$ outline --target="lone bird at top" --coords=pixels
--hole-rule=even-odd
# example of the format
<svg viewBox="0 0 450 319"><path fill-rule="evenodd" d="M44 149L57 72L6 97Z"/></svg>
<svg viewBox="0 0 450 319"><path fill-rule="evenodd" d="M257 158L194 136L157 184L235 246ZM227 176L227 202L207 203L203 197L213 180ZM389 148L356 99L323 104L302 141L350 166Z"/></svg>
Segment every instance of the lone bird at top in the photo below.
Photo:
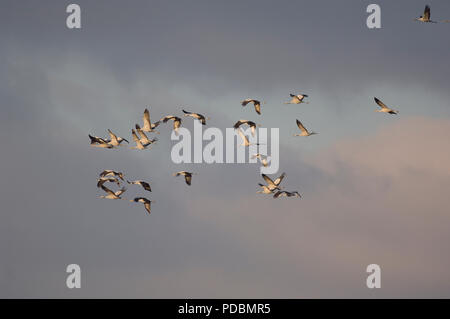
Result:
<svg viewBox="0 0 450 319"><path fill-rule="evenodd" d="M261 103L260 101L255 99L247 98L241 102L241 104L244 108L248 103L253 103L256 113L260 115L261 113Z"/></svg>
<svg viewBox="0 0 450 319"><path fill-rule="evenodd" d="M413 19L416 21L428 23L437 23L436 21L432 21L431 19L430 8L427 4L425 7L423 17L422 15L418 18Z"/></svg>
<svg viewBox="0 0 450 319"><path fill-rule="evenodd" d="M381 107L375 111L380 112L392 114L398 114L398 111L396 111L392 109L387 106L381 101L378 98L374 97L375 102Z"/></svg>

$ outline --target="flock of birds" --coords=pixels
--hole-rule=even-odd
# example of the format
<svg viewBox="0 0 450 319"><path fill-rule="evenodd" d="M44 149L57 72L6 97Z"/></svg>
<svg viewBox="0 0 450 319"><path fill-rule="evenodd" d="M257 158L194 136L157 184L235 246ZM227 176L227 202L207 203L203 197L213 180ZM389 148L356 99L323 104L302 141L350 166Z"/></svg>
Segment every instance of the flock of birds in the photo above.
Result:
<svg viewBox="0 0 450 319"><path fill-rule="evenodd" d="M178 136L178 131L181 126L182 118L174 115L168 115L153 123L151 122L149 110L145 109L142 119L144 124L141 128L137 123L134 129L131 130L133 141L137 144L130 149L145 150L158 141L158 138L148 138L147 133L151 133L160 134L155 129L162 123L166 123L172 120L174 133ZM105 170L101 172L97 181L97 187L102 189L106 194L98 197L108 199L127 199L120 197L125 193L126 188L120 185L126 181L129 185L140 185L145 191L152 192L150 183L142 180L137 180L131 181L125 180L123 173L112 170ZM285 191L280 185L287 174L283 173L274 180L265 174L261 174L266 184L258 183L261 190L256 192L262 194L271 194L273 198L286 197L302 197L298 191ZM108 129L109 139L96 136L89 135L91 146L96 147L110 149L118 148L122 142L130 143L127 139L118 136ZM261 145L258 143L251 144L241 128L244 124L250 128L252 136L255 136L257 124L253 121L241 119L234 124L234 128L242 139L242 146ZM309 102L304 100L309 96L306 94L290 94L290 101L283 104L308 104ZM251 98L247 98L241 102L242 108L252 103L256 113L261 116L261 101ZM376 97L374 97L374 101L380 107L375 111L391 114L397 114L399 112L389 107ZM293 134L295 136L307 137L318 133L309 130L296 118L296 124L301 133ZM136 197L129 200L131 202L142 203L149 214L151 211L151 205L154 201L150 200L145 197ZM191 117L199 121L202 125L206 125L206 120L210 120L201 114L187 111L182 109L185 117ZM438 23L430 18L430 8L427 4L424 11L424 15L414 20L427 23ZM175 176L183 176L186 184L190 186L192 182L192 177L196 173L185 171L180 171L173 174ZM252 155L253 159L257 158L264 167L268 166L269 161L266 154L257 153ZM121 188L115 192L109 188L105 186L105 183L113 183ZM441 22L450 22L450 20L444 20Z"/></svg>
<svg viewBox="0 0 450 319"><path fill-rule="evenodd" d="M143 150L154 144L158 138L149 138L145 133L150 133L161 134L155 130L161 123L166 123L171 119L173 122L173 131L177 134L183 120L180 117L172 115L168 115L153 123L151 122L149 110L146 108L142 117L143 123L142 129L138 123L131 131L133 139L136 144L131 149ZM127 189L122 185L125 181L130 185L139 185L146 191L151 192L152 190L149 182L141 180L130 181L125 179L122 172L111 170L105 170L101 172L97 181L97 187L102 189L107 194L99 196L99 198L110 199L126 199L121 197ZM258 183L261 190L256 192L262 194L271 194L273 198L286 197L302 197L298 191L285 191L280 185L286 174L282 173L279 177L273 180L265 174L261 174L266 184ZM94 136L89 134L90 146L111 149L119 148L122 142L130 143L127 139L118 136L108 129L109 138ZM242 146L248 146L252 145L240 127L244 125L249 127L253 137L256 132L256 127L260 125L252 121L240 119L235 123L233 127L242 139ZM284 104L308 104L309 102L304 100L309 96L305 94L290 94L291 100ZM142 196L129 200L129 201L143 204L149 214L151 211L151 205L154 201ZM201 114L187 111L183 109L184 117L191 117L199 121L202 125L206 125L206 120L209 119ZM254 106L255 110L257 114L261 115L261 102L256 99L245 99L240 103L244 107L251 102ZM374 99L380 108L376 111L392 114L398 114L398 112L385 105L382 101L375 97ZM186 184L190 186L192 182L192 176L197 173L185 171L180 171L173 174L175 176L183 176ZM295 136L310 136L318 133L307 130L297 118L296 123L301 133L293 134ZM252 155L253 159L257 158L264 167L268 166L270 160L266 154L257 153ZM119 188L116 192L104 185L107 183L116 184Z"/></svg>

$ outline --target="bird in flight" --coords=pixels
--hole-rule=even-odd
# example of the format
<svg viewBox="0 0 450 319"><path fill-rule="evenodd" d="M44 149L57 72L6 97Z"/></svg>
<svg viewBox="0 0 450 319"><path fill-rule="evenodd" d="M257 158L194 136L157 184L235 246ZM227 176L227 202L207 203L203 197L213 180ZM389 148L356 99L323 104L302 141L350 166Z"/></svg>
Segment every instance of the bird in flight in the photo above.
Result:
<svg viewBox="0 0 450 319"><path fill-rule="evenodd" d="M100 177L97 181L97 187L100 188L103 184L107 182L116 183L118 187L119 185L120 187L120 182L117 178L113 177L107 178L109 177Z"/></svg>
<svg viewBox="0 0 450 319"><path fill-rule="evenodd" d="M301 196L298 191L291 192L285 191L278 191L274 194L273 198L284 197L297 197L301 198Z"/></svg>
<svg viewBox="0 0 450 319"><path fill-rule="evenodd" d="M93 136L89 134L88 136L89 136L91 142L90 145L94 147L106 148L110 149L115 147L109 143L110 142L102 138L95 136Z"/></svg>
<svg viewBox="0 0 450 319"><path fill-rule="evenodd" d="M123 182L124 180L124 176L122 172L118 172L111 170L104 170L103 172L98 175L101 177L114 176L118 176Z"/></svg>
<svg viewBox="0 0 450 319"><path fill-rule="evenodd" d="M291 101L283 103L286 104L299 104L304 103L308 104L310 102L303 101L304 99L305 98L309 96L305 94L301 94L293 95L295 94L290 94L291 99L292 97Z"/></svg>
<svg viewBox="0 0 450 319"><path fill-rule="evenodd" d="M162 122L165 123L169 120L173 120L173 128L175 132L175 133L178 137L178 129L181 125L181 118L172 115L168 115L161 119Z"/></svg>
<svg viewBox="0 0 450 319"><path fill-rule="evenodd" d="M160 124L160 121L154 122L156 123L151 123L149 111L147 108L144 110L143 119L142 117L143 121L144 124L142 128L142 131L147 132L154 132L158 134L160 133L158 132L153 130Z"/></svg>
<svg viewBox="0 0 450 319"><path fill-rule="evenodd" d="M185 180L186 184L190 186L191 185L192 177L195 173L184 171L179 171L181 172L174 173L173 176L179 176L181 175L185 177Z"/></svg>
<svg viewBox="0 0 450 319"><path fill-rule="evenodd" d="M271 189L266 185L264 185L260 183L257 184L263 189L261 191L257 191L257 193L266 194L271 194L276 190L280 190L278 189L280 188L276 187L272 189Z"/></svg>
<svg viewBox="0 0 450 319"><path fill-rule="evenodd" d="M109 128L108 131L108 132L110 136L110 140L111 141L107 142L113 146L119 146L121 142L125 141L125 142L129 143L128 140L125 139L121 137L117 137Z"/></svg>
<svg viewBox="0 0 450 319"><path fill-rule="evenodd" d="M396 111L388 107L381 101L378 98L374 97L375 102L379 105L381 109L377 109L376 111L378 112L382 112L392 114L398 114L398 111Z"/></svg>
<svg viewBox="0 0 450 319"><path fill-rule="evenodd" d="M150 192L152 191L149 183L146 182L141 180L132 181L128 181L127 179L127 183L130 184L138 185L142 186L145 190Z"/></svg>
<svg viewBox="0 0 450 319"><path fill-rule="evenodd" d="M416 21L428 23L437 23L436 21L432 21L431 18L430 9L429 5L426 5L424 10L424 14L419 17L414 19Z"/></svg>
<svg viewBox="0 0 450 319"><path fill-rule="evenodd" d="M156 138L152 139L149 139L144 132L137 123L135 126L137 132L139 136L139 139L142 145L145 147L157 141L157 139Z"/></svg>
<svg viewBox="0 0 450 319"><path fill-rule="evenodd" d="M260 101L255 99L247 98L241 102L241 104L244 108L248 103L253 103L256 113L260 115L261 113L261 103Z"/></svg>
<svg viewBox="0 0 450 319"><path fill-rule="evenodd" d="M301 133L299 134L294 134L294 136L308 136L316 134L319 134L315 132L309 132L302 124L297 118L296 120L297 125L301 131Z"/></svg>
<svg viewBox="0 0 450 319"><path fill-rule="evenodd" d="M251 157L252 159L257 158L259 159L261 164L265 167L269 166L268 165L267 156L266 156L262 154L258 153L256 154L255 154Z"/></svg>
<svg viewBox="0 0 450 319"><path fill-rule="evenodd" d="M119 190L115 192L114 192L105 186L103 185L99 186L109 195L100 195L99 198L110 199L124 199L120 197L126 190L124 187Z"/></svg>
<svg viewBox="0 0 450 319"><path fill-rule="evenodd" d="M136 202L143 203L145 208L149 215L151 212L151 203L156 201L147 200L149 199L142 197L137 197L132 200L128 200L131 202Z"/></svg>
<svg viewBox="0 0 450 319"><path fill-rule="evenodd" d="M266 181L268 189L271 191L275 190L276 189L280 189L279 185L283 179L286 175L285 173L282 173L274 182L271 178L264 174L262 174L263 179Z"/></svg>
<svg viewBox="0 0 450 319"><path fill-rule="evenodd" d="M252 145L264 145L260 143L250 143L247 137L242 131L240 128L238 128L236 129L239 135L242 139L243 143L239 145L246 147Z"/></svg>
<svg viewBox="0 0 450 319"><path fill-rule="evenodd" d="M202 125L206 125L206 119L210 120L208 119L210 118L204 118L206 117L198 113L196 113L185 111L183 108L182 112L186 114L183 116L187 117L189 116L199 120L200 121Z"/></svg>
<svg viewBox="0 0 450 319"><path fill-rule="evenodd" d="M235 128L233 129L239 129L240 126L246 124L251 128L252 137L253 136L255 136L256 125L257 126L255 122L248 120L240 120L236 122L233 127Z"/></svg>
<svg viewBox="0 0 450 319"><path fill-rule="evenodd" d="M147 143L143 144L142 140L138 137L135 130L133 128L132 130L132 134L134 142L135 140L136 145L135 147L131 147L131 149L136 149L143 150L147 148L147 146L148 146L154 142L158 140L157 139L147 140L144 141ZM145 134L142 132L141 132L145 137L146 138Z"/></svg>

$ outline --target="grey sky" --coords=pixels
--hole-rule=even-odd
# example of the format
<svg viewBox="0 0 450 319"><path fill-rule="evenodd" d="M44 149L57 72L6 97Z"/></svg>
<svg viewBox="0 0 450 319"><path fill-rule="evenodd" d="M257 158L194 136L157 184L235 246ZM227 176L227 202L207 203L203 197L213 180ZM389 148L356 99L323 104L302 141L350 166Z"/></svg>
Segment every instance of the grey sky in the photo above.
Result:
<svg viewBox="0 0 450 319"><path fill-rule="evenodd" d="M67 1L2 1L0 12L0 93L2 100L0 111L1 152L0 297L126 297L152 298L215 297L235 298L256 297L290 298L309 297L450 297L450 274L448 196L449 182L450 92L449 36L450 24L425 25L411 21L423 12L424 1L375 1L382 7L382 29L370 31L365 25L367 1L76 1L82 8L82 30L68 30L65 25ZM286 172L285 188L301 190L305 198L276 200L255 195L260 178L258 165L174 165L170 159L170 126L162 126L160 140L152 151L136 152L125 148L113 151L90 148L87 134L104 135L108 128L127 138L147 105L154 120L168 114L181 114L181 107L210 116L209 126L226 128L242 117L257 121L265 127L281 127L280 172ZM100 170L109 168L122 171L131 179L149 179L152 184L153 214L147 216L143 207L122 201L100 200L94 182ZM382 289L373 292L365 287L365 267L372 262L382 265ZM65 267L72 262L82 266L82 288L76 291L65 288ZM434 20L450 19L450 2L429 0ZM397 117L374 113L373 95L401 111ZM321 134L308 138L293 138L296 117ZM292 91L309 93L311 104L296 106L282 105ZM248 96L264 100L261 117L238 103ZM170 175L181 168L196 171L191 188ZM128 197L140 189L129 187ZM185 120L185 126L192 129L192 121Z"/></svg>

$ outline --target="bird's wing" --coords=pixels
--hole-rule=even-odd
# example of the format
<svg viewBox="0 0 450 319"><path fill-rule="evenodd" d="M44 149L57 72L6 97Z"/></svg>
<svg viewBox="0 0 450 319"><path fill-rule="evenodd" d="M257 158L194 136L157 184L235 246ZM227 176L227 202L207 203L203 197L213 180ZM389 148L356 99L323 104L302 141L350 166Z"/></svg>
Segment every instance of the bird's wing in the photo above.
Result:
<svg viewBox="0 0 450 319"><path fill-rule="evenodd" d="M116 135L109 129L108 128L108 132L110 136L111 141L114 141L115 143L119 143Z"/></svg>
<svg viewBox="0 0 450 319"><path fill-rule="evenodd" d="M115 195L115 193L111 190L102 184L100 187L107 193L113 195Z"/></svg>
<svg viewBox="0 0 450 319"><path fill-rule="evenodd" d="M160 123L160 121L157 121L151 125L153 126L151 127L156 128Z"/></svg>
<svg viewBox="0 0 450 319"><path fill-rule="evenodd" d="M111 170L105 170L98 175L101 177L103 177L112 172Z"/></svg>
<svg viewBox="0 0 450 319"><path fill-rule="evenodd" d="M145 200L144 206L148 213L150 214L151 212L151 203L148 199L146 202Z"/></svg>
<svg viewBox="0 0 450 319"><path fill-rule="evenodd" d="M178 129L181 125L181 119L177 117L174 119L174 123L173 125L174 129Z"/></svg>
<svg viewBox="0 0 450 319"><path fill-rule="evenodd" d="M275 193L273 197L274 198L278 198L283 192L284 191L279 191Z"/></svg>
<svg viewBox="0 0 450 319"><path fill-rule="evenodd" d="M115 196L120 196L122 194L126 191L126 188L124 187L122 188L113 194L117 195Z"/></svg>
<svg viewBox="0 0 450 319"><path fill-rule="evenodd" d="M145 182L141 182L141 186L146 190L150 192L151 192L151 188L149 183Z"/></svg>
<svg viewBox="0 0 450 319"><path fill-rule="evenodd" d="M253 100L250 99L246 99L242 101L241 104L243 106L245 106Z"/></svg>
<svg viewBox="0 0 450 319"><path fill-rule="evenodd" d="M249 144L249 142L247 138L243 132L239 129L237 130L239 135L240 135L243 140L244 144Z"/></svg>
<svg viewBox="0 0 450 319"><path fill-rule="evenodd" d="M144 124L143 129L145 130L149 130L151 129L151 125L150 116L148 109L145 109L143 116L143 122Z"/></svg>
<svg viewBox="0 0 450 319"><path fill-rule="evenodd" d="M182 112L183 110L183 114L184 113L189 115L194 113L191 112L185 111L183 108Z"/></svg>
<svg viewBox="0 0 450 319"><path fill-rule="evenodd" d="M269 186L270 185L276 186L273 180L268 177L267 175L263 174L262 175L263 178Z"/></svg>
<svg viewBox="0 0 450 319"><path fill-rule="evenodd" d="M186 174L185 176L185 180L188 185L191 185L192 177L192 175L190 174Z"/></svg>
<svg viewBox="0 0 450 319"><path fill-rule="evenodd" d="M281 182L285 176L287 174L283 173L274 181L274 183L277 187Z"/></svg>
<svg viewBox="0 0 450 319"><path fill-rule="evenodd" d="M296 121L297 125L301 131L306 133L308 132L307 130L297 118Z"/></svg>
<svg viewBox="0 0 450 319"><path fill-rule="evenodd" d="M132 135L133 139L136 143L140 142L140 141L134 129L132 129Z"/></svg>
<svg viewBox="0 0 450 319"><path fill-rule="evenodd" d="M257 104L255 101L254 105L255 111L258 113L256 114L261 114L261 106L259 102Z"/></svg>
<svg viewBox="0 0 450 319"><path fill-rule="evenodd" d="M374 97L375 102L383 109L388 109L388 108L383 102L378 99L379 98Z"/></svg>
<svg viewBox="0 0 450 319"><path fill-rule="evenodd" d="M293 95L291 93L291 96L292 98L291 103L299 103L300 101L301 100L297 97L299 96Z"/></svg>
<svg viewBox="0 0 450 319"><path fill-rule="evenodd" d="M244 122L241 120L240 120L236 122L233 127L236 129L238 129L240 125L242 125Z"/></svg>
<svg viewBox="0 0 450 319"><path fill-rule="evenodd" d="M431 15L430 14L430 8L427 4L424 11L424 18L425 20L429 20Z"/></svg>

